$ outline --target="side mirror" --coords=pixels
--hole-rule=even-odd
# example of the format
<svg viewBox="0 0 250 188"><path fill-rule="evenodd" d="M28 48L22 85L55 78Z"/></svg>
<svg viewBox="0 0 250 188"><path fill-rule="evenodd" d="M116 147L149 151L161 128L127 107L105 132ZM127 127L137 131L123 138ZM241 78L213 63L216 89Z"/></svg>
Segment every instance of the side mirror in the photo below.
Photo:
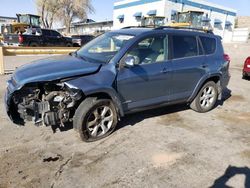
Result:
<svg viewBox="0 0 250 188"><path fill-rule="evenodd" d="M135 61L136 61L135 57L131 56L127 56L129 57L126 57L124 63L125 67L129 67L127 68L132 67L135 65Z"/></svg>

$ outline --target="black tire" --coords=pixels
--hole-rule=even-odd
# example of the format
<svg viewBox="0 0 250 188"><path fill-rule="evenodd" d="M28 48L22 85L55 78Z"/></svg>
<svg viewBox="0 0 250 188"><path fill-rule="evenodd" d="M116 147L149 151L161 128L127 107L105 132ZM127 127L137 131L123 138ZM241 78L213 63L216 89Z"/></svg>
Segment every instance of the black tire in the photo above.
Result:
<svg viewBox="0 0 250 188"><path fill-rule="evenodd" d="M66 47L72 47L73 46L72 43L68 43L67 42Z"/></svg>
<svg viewBox="0 0 250 188"><path fill-rule="evenodd" d="M242 79L247 80L249 80L249 77L247 75L243 74L242 77Z"/></svg>
<svg viewBox="0 0 250 188"><path fill-rule="evenodd" d="M32 42L28 45L31 47L38 47L38 43L34 42Z"/></svg>
<svg viewBox="0 0 250 188"><path fill-rule="evenodd" d="M190 108L197 112L202 113L208 112L209 111L213 109L218 99L218 89L217 85L213 81L209 81L203 86L195 98L190 105ZM211 94L208 94L210 90L208 90L209 88L212 89Z"/></svg>
<svg viewBox="0 0 250 188"><path fill-rule="evenodd" d="M86 142L93 142L108 136L109 135L115 130L117 123L118 117L117 119L117 114L116 109L113 103L110 99L100 99L94 98L90 97L92 98L86 98L79 106L76 111L73 119L73 123L74 129L78 131L82 140ZM106 107L110 110L106 112L111 114L107 117L102 117L102 115L97 111L101 111L102 107L104 112L104 107ZM104 125L104 118L110 118L112 115L112 122L108 122L107 125ZM97 122L92 126L95 128L89 128L88 123L90 123L91 122ZM105 126L108 130L104 135L103 133L104 131L102 126ZM99 133L99 135L93 136L92 134L95 132ZM98 114L98 118L96 117L95 112L99 113ZM92 118L92 119L95 119L91 121L88 120ZM94 129L92 131L92 133L90 129ZM93 131L96 130L98 131Z"/></svg>

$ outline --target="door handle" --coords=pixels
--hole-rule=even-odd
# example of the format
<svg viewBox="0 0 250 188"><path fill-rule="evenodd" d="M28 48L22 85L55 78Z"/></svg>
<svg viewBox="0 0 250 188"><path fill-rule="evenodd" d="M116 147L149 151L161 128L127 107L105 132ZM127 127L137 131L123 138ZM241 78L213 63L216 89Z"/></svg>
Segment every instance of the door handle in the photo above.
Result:
<svg viewBox="0 0 250 188"><path fill-rule="evenodd" d="M169 69L165 68L161 71L161 73L165 73L164 74L168 72L168 70Z"/></svg>
<svg viewBox="0 0 250 188"><path fill-rule="evenodd" d="M208 66L208 64L204 64L200 67L205 68L209 67Z"/></svg>

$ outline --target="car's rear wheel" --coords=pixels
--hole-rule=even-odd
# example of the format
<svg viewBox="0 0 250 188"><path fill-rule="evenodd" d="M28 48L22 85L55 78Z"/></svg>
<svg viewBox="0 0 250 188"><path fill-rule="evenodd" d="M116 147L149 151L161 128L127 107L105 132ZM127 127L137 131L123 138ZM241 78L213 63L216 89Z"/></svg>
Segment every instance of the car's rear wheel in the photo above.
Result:
<svg viewBox="0 0 250 188"><path fill-rule="evenodd" d="M68 43L67 42L66 47L72 47L74 45L72 43Z"/></svg>
<svg viewBox="0 0 250 188"><path fill-rule="evenodd" d="M242 79L247 80L250 78L249 75L248 77L246 73L243 73L242 78Z"/></svg>
<svg viewBox="0 0 250 188"><path fill-rule="evenodd" d="M217 101L218 97L218 89L216 83L212 82L214 81L210 81L206 83L201 89L194 100L193 101L190 106L192 109L198 112L203 113L207 112L213 109Z"/></svg>
<svg viewBox="0 0 250 188"><path fill-rule="evenodd" d="M28 45L31 47L38 47L38 43L34 42L32 42Z"/></svg>
<svg viewBox="0 0 250 188"><path fill-rule="evenodd" d="M114 130L117 124L117 113L115 107L113 103L110 99L106 99L86 98L80 105L76 111L73 122L74 126L74 128L78 130L79 133L82 140L88 142L95 141L103 138L111 134Z"/></svg>

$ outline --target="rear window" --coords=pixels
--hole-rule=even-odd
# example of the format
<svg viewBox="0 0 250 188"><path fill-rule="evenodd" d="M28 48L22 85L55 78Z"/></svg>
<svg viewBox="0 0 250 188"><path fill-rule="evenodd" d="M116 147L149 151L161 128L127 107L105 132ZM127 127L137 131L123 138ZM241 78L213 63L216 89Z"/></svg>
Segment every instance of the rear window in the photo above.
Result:
<svg viewBox="0 0 250 188"><path fill-rule="evenodd" d="M206 55L213 54L215 52L216 48L216 40L214 38L204 37L200 37L200 39L202 43L202 45L204 49Z"/></svg>
<svg viewBox="0 0 250 188"><path fill-rule="evenodd" d="M192 36L179 36L175 35L177 36L173 36L173 58L175 59L188 57L197 56L198 54L198 49L196 37Z"/></svg>

